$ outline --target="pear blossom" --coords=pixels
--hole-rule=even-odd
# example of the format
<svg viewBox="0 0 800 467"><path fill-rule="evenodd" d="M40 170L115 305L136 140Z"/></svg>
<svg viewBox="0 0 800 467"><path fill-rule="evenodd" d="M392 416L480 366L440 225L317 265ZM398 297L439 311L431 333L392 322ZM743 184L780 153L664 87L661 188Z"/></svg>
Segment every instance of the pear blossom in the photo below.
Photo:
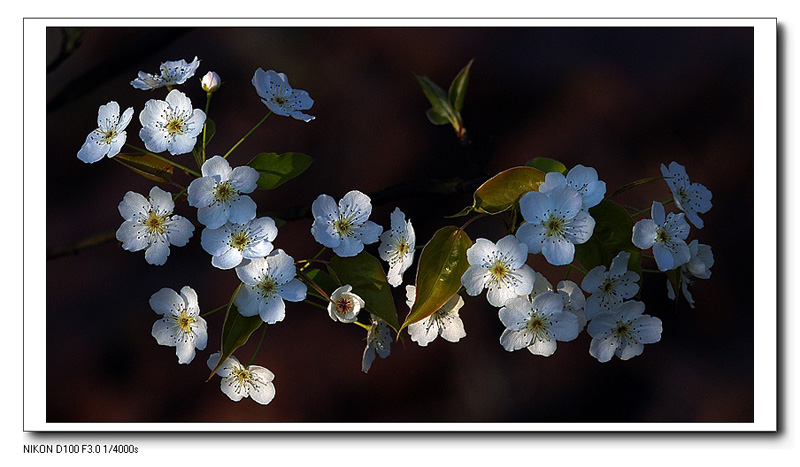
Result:
<svg viewBox="0 0 800 467"><path fill-rule="evenodd" d="M591 321L599 312L610 312L613 308L624 300L633 297L639 290L638 282L640 277L636 272L628 270L628 262L630 258L630 253L622 250L612 261L608 272L605 266L601 265L597 266L588 272L581 284L581 288L591 295L586 299L585 309L586 317Z"/></svg>
<svg viewBox="0 0 800 467"><path fill-rule="evenodd" d="M450 342L457 342L466 335L463 323L459 315L459 310L464 304L463 298L459 295L455 294L444 305L427 317L408 326L408 331L412 341L416 342L421 346L425 347L439 336ZM406 303L409 308L412 309L416 299L416 287L412 285L406 285Z"/></svg>
<svg viewBox="0 0 800 467"><path fill-rule="evenodd" d="M531 191L522 196L519 202L524 221L515 234L519 240L527 245L529 253L535 254L541 252L549 263L555 265L565 265L573 262L575 245L585 243L593 233L596 221L583 209L583 201L580 193L569 185L559 185L547 192Z"/></svg>
<svg viewBox="0 0 800 467"><path fill-rule="evenodd" d="M190 152L194 147L198 136L202 131L206 116L202 110L192 108L191 100L184 94L177 90L172 90L167 96L165 101L153 99L148 100L139 116L142 127L139 134L147 149L155 153L166 151L173 155L178 155Z"/></svg>
<svg viewBox="0 0 800 467"><path fill-rule="evenodd" d="M149 193L149 198L131 191L127 192L117 207L124 221L116 232L116 237L122 244L123 249L134 252L145 249L145 260L150 264L161 265L165 263L170 252L169 248L170 244L180 247L186 245L194 230L194 225L187 219L181 216L173 214L174 204L171 194L158 187L153 187Z"/></svg>
<svg viewBox="0 0 800 467"><path fill-rule="evenodd" d="M195 356L195 349L204 350L207 343L207 323L199 314L199 308L197 294L190 286L184 286L179 294L170 288L163 288L151 296L149 303L152 309L158 314L163 315L163 318L155 322L152 328L152 335L159 345L176 347L176 354L180 364L189 364Z"/></svg>
<svg viewBox="0 0 800 467"><path fill-rule="evenodd" d="M269 404L275 397L274 374L266 368L256 365L243 366L235 356L229 356L215 373L222 377L220 385L222 392L235 402L250 397L256 402L263 405ZM207 364L212 371L216 368L220 358L220 352L216 352L209 357Z"/></svg>
<svg viewBox="0 0 800 467"><path fill-rule="evenodd" d="M552 285L549 281L544 275L537 271L535 274L534 284L531 293L527 295L527 299L531 300L536 296L542 293L547 292L551 292L555 290Z"/></svg>
<svg viewBox="0 0 800 467"><path fill-rule="evenodd" d="M666 215L662 204L654 200L651 210L652 219L642 219L633 226L632 243L640 249L652 249L659 270L664 271L676 268L688 262L690 258L690 251L685 241L691 228L684 218L684 213L670 213Z"/></svg>
<svg viewBox="0 0 800 467"><path fill-rule="evenodd" d="M563 307L565 312L569 312L573 314L578 318L579 327L580 331L584 328L587 322L586 315L584 311L585 298L578 285L572 281L566 280L560 281L555 288L540 272L536 272L534 284L532 292L526 296L519 296L531 301L537 296L546 292L556 292L563 300Z"/></svg>
<svg viewBox="0 0 800 467"><path fill-rule="evenodd" d="M559 172L548 172L545 176L545 181L539 186L539 192L546 193L557 187L566 185L571 187L578 191L582 198L582 210L586 210L599 204L604 197L606 190L606 183L598 180L596 169L578 164L569 171L566 176Z"/></svg>
<svg viewBox="0 0 800 467"><path fill-rule="evenodd" d="M125 143L127 138L126 128L130 122L134 111L132 107L127 108L120 118L120 108L118 102L112 101L99 107L97 121L98 127L89 134L76 156L85 163L93 163L99 161L105 156L111 158L118 154Z"/></svg>
<svg viewBox="0 0 800 467"><path fill-rule="evenodd" d="M579 331L584 329L588 321L585 306L586 299L580 288L575 282L567 280L562 280L557 285L556 292L562 297L564 304L564 311L574 314L577 318L579 327Z"/></svg>
<svg viewBox="0 0 800 467"><path fill-rule="evenodd" d="M308 122L316 118L301 112L312 107L314 102L306 91L294 89L289 85L288 79L284 73L278 73L272 70L266 71L259 67L256 71L251 81L263 103L275 114L283 116L290 116L296 119Z"/></svg>
<svg viewBox="0 0 800 467"><path fill-rule="evenodd" d="M490 304L497 307L503 306L508 299L531 293L535 278L535 273L525 262L527 258L528 248L524 243L520 243L514 235L508 235L498 241L496 245L487 239L479 238L466 252L468 261L470 265L461 278L461 282L469 296L479 295L484 288L488 289L487 298Z"/></svg>
<svg viewBox="0 0 800 467"><path fill-rule="evenodd" d="M392 341L391 330L387 323L376 316L371 314L370 319L370 325L367 334L367 345L362 356L362 371L366 374L369 370L372 363L375 359L376 354L382 358L386 358L390 355Z"/></svg>
<svg viewBox="0 0 800 467"><path fill-rule="evenodd" d="M211 229L217 229L223 226L228 221L235 224L245 224L255 218L257 205L248 194L255 190L259 176L258 171L248 166L240 166L232 169L226 158L217 155L205 161L201 168L202 177L194 179L188 187L187 199L191 206L198 208L198 221Z"/></svg>
<svg viewBox="0 0 800 467"><path fill-rule="evenodd" d="M236 267L245 259L252 259L266 257L273 249L273 242L278 234L278 230L273 219L268 217L254 219L243 224L235 224L227 221L223 226L216 229L204 228L201 237L201 245L205 251L212 255L211 265L221 269L230 269Z"/></svg>
<svg viewBox="0 0 800 467"><path fill-rule="evenodd" d="M266 257L252 259L248 262L235 268L237 275L243 284L234 300L240 314L246 317L258 315L269 325L283 320L285 316L285 307L284 300L299 302L306 298L307 286L295 277L296 271L293 258L279 248Z"/></svg>
<svg viewBox="0 0 800 467"><path fill-rule="evenodd" d="M384 232L380 237L379 253L381 258L389 263L389 270L387 274L387 281L391 286L396 287L402 283L402 275L412 264L415 251L415 233L411 222L405 220L405 216L399 208L395 208L391 215L391 229Z"/></svg>
<svg viewBox="0 0 800 467"><path fill-rule="evenodd" d="M359 312L365 305L365 301L359 296L352 292L352 286L348 284L338 288L331 294L327 309L332 320L347 323L352 323L356 321Z"/></svg>
<svg viewBox="0 0 800 467"><path fill-rule="evenodd" d="M681 211L685 212L687 218L696 228L703 228L703 220L697 215L706 212L710 210L712 206L711 200L713 195L704 185L697 183L690 183L689 178L683 165L673 161L668 168L663 164L661 164L661 172L673 195L675 204Z"/></svg>
<svg viewBox="0 0 800 467"><path fill-rule="evenodd" d="M320 195L312 204L312 214L314 218L311 231L316 241L328 248L332 248L335 254L341 257L350 257L355 256L361 252L366 244L371 244L377 242L383 230L381 226L368 220L372 209L371 201L368 196L357 190L353 190L344 195L337 205L331 196L324 194Z"/></svg>
<svg viewBox="0 0 800 467"><path fill-rule="evenodd" d="M200 61L196 56L190 64L184 60L170 61L163 62L160 67L158 75L146 73L142 71L138 71L138 77L129 83L135 88L142 90L152 90L167 86L172 86L178 84L183 84L186 80L194 75L199 65Z"/></svg>
<svg viewBox="0 0 800 467"><path fill-rule="evenodd" d="M201 78L201 85L202 89L208 93L212 93L219 89L221 85L221 79L217 73L212 71L210 71Z"/></svg>
<svg viewBox="0 0 800 467"><path fill-rule="evenodd" d="M532 301L520 297L509 300L498 312L499 318L506 328L499 339L501 344L508 352L526 348L534 355L549 356L553 354L557 347L556 341L570 341L575 339L580 331L578 319L575 314L564 311L564 300L560 295L553 292L544 292L534 297Z"/></svg>
<svg viewBox="0 0 800 467"><path fill-rule="evenodd" d="M711 275L711 267L715 264L710 245L699 244L697 240L693 240L689 245L690 254L690 258L689 262L683 265L677 270L679 283L684 296L692 309L694 306L694 301L688 287L693 283L692 278L708 279ZM676 295L672 283L668 278L667 283L667 291L669 299L676 300Z"/></svg>
<svg viewBox="0 0 800 467"><path fill-rule="evenodd" d="M587 330L592 338L589 353L601 362L608 362L615 354L622 360L627 360L641 354L645 345L660 341L662 330L662 322L658 318L643 314L645 307L644 303L637 301L628 301L616 305L612 311L599 313L588 325Z"/></svg>

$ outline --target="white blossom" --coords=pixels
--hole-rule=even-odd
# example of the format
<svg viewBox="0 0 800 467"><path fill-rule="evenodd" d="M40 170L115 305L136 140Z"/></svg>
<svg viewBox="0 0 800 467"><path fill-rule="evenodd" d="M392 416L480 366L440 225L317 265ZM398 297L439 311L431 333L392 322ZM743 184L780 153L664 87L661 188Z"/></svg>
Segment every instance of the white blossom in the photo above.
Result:
<svg viewBox="0 0 800 467"><path fill-rule="evenodd" d="M699 244L697 240L693 240L689 245L690 254L690 258L689 262L683 265L677 270L678 276L678 282L685 297L691 308L694 308L694 301L688 287L693 283L693 278L706 279L710 278L711 274L710 268L714 265L714 260L710 245ZM676 300L676 295L671 281L667 278L667 291L669 299Z"/></svg>
<svg viewBox="0 0 800 467"><path fill-rule="evenodd" d="M139 134L147 149L155 153L166 151L173 155L178 155L190 152L194 147L198 136L202 131L206 116L202 110L192 108L191 100L184 94L177 90L172 90L167 96L165 101L153 99L148 100L139 116L142 127Z"/></svg>
<svg viewBox="0 0 800 467"><path fill-rule="evenodd" d="M183 84L186 80L194 75L199 65L200 60L196 56L190 64L183 59L175 61L167 61L162 63L159 69L159 74L149 74L139 70L138 77L130 82L134 88L142 90L152 90L163 87L172 86L178 84Z"/></svg>
<svg viewBox="0 0 800 467"><path fill-rule="evenodd" d="M580 331L578 319L575 314L564 311L564 300L562 296L553 292L544 292L534 297L532 301L520 297L509 300L498 312L499 318L506 328L499 339L501 344L508 352L526 348L534 355L549 356L553 354L557 347L556 341L570 341L575 339Z"/></svg>
<svg viewBox="0 0 800 467"><path fill-rule="evenodd" d="M278 73L272 70L266 71L259 67L252 78L252 83L262 101L273 113L283 116L290 116L296 119L308 122L316 118L301 112L312 107L314 102L306 91L294 89L289 85L288 79L284 73Z"/></svg>
<svg viewBox="0 0 800 467"><path fill-rule="evenodd" d="M596 169L578 164L569 171L566 176L559 172L548 172L545 176L545 180L539 187L539 192L544 193L551 191L557 187L566 185L575 189L582 196L582 210L586 210L599 204L604 197L606 190L606 183L598 180Z"/></svg>
<svg viewBox="0 0 800 467"><path fill-rule="evenodd" d="M640 277L636 272L628 270L629 252L621 251L612 261L609 269L602 265L597 266L588 272L580 285L583 290L590 294L585 305L586 319L592 320L599 312L608 312L624 300L633 297L639 290L638 281Z"/></svg>
<svg viewBox="0 0 800 467"><path fill-rule="evenodd" d="M274 374L266 368L256 365L243 366L235 356L229 356L216 372L222 379L220 385L222 392L232 400L236 402L248 397L252 398L256 402L263 405L269 404L275 397ZM219 362L220 352L216 352L210 356L207 362L208 367L213 371Z"/></svg>
<svg viewBox="0 0 800 467"><path fill-rule="evenodd" d="M332 320L347 323L352 323L356 321L359 312L365 305L364 299L352 292L352 286L348 284L337 288L330 296L330 301L327 308L329 315Z"/></svg>
<svg viewBox="0 0 800 467"><path fill-rule="evenodd" d="M112 101L99 107L97 121L98 127L89 134L77 155L80 160L86 163L95 163L105 156L111 158L118 154L126 142L127 134L125 130L132 118L134 111L132 107L127 108L120 118L120 108L118 102Z"/></svg>
<svg viewBox="0 0 800 467"><path fill-rule="evenodd" d="M149 193L149 198L131 191L127 192L122 201L118 206L119 211L124 221L116 232L116 237L122 244L123 249L134 252L145 249L145 258L148 263L156 265L164 265L170 252L169 248L170 244L180 247L186 245L194 230L194 225L184 217L173 214L174 204L171 194L157 187L153 187Z"/></svg>
<svg viewBox="0 0 800 467"><path fill-rule="evenodd" d="M711 200L713 195L704 185L697 183L691 183L684 167L676 162L672 161L668 168L663 164L661 164L661 171L673 195L675 205L686 214L687 219L697 228L703 228L703 221L697 214L708 212L712 206Z"/></svg>
<svg viewBox="0 0 800 467"><path fill-rule="evenodd" d="M152 295L149 301L151 308L164 317L155 322L152 328L152 335L160 345L176 347L176 354L180 364L189 364L195 356L195 349L204 350L207 343L207 323L199 314L199 306L196 292L190 286L184 286L179 294L170 288L164 288Z"/></svg>
<svg viewBox="0 0 800 467"><path fill-rule="evenodd" d="M253 259L246 263L238 266L235 270L239 278L243 283L234 301L239 313L246 317L258 315L269 325L283 320L285 316L285 307L284 300L298 302L306 299L307 286L295 277L296 271L293 258L279 248L266 257Z"/></svg>
<svg viewBox="0 0 800 467"><path fill-rule="evenodd" d="M450 342L457 342L466 335L463 323L459 315L460 308L464 305L464 301L460 295L456 294L441 307L428 316L408 326L408 331L412 341L416 342L421 346L426 346L439 336ZM412 309L416 299L416 287L411 285L406 285L407 306Z"/></svg>
<svg viewBox="0 0 800 467"><path fill-rule="evenodd" d="M372 210L371 200L368 196L354 189L343 196L338 205L330 195L321 194L312 204L312 214L314 218L311 229L312 234L317 242L333 250L339 257L350 257L355 256L361 252L365 245L377 242L383 230L381 226L368 220Z"/></svg>
<svg viewBox="0 0 800 467"><path fill-rule="evenodd" d="M527 192L519 201L521 214L525 220L516 233L517 238L528 246L529 253L534 254L541 252L549 263L555 265L565 265L573 262L575 245L585 243L592 236L596 221L583 209L582 198L578 191L567 185L561 185L553 188L546 193L535 191Z"/></svg>
<svg viewBox="0 0 800 467"><path fill-rule="evenodd" d="M237 224L245 224L255 218L257 205L248 194L253 192L257 186L259 175L258 171L248 166L240 166L232 169L226 158L217 155L205 161L201 168L202 176L193 180L188 187L187 199L191 206L198 208L198 221L211 229L221 228L228 221Z"/></svg>
<svg viewBox="0 0 800 467"><path fill-rule="evenodd" d="M530 294L534 286L535 273L525 262L527 258L528 250L526 245L520 242L511 234L498 241L496 245L487 239L479 238L466 252L468 261L470 265L463 275L461 281L468 295L473 296L479 295L484 288L488 289L487 299L490 304L497 307L503 306L506 301L517 296Z"/></svg>
<svg viewBox="0 0 800 467"><path fill-rule="evenodd" d="M684 218L684 213L670 213L666 215L662 204L654 200L651 210L652 219L642 219L633 226L632 243L640 249L648 249L652 247L653 253L659 270L664 271L676 268L688 262L690 258L689 248L685 241L691 228Z"/></svg>
<svg viewBox="0 0 800 467"><path fill-rule="evenodd" d="M392 341L391 330L387 323L376 316L371 314L370 320L371 322L367 334L367 345L362 356L362 371L367 374L375 358L376 354L382 358L386 358L390 355Z"/></svg>
<svg viewBox="0 0 800 467"><path fill-rule="evenodd" d="M273 242L278 234L278 230L273 219L266 217L254 219L244 224L236 224L229 222L216 229L204 228L201 237L201 244L204 250L212 255L211 265L221 269L230 269L236 267L244 260L249 259L262 258L268 255L273 249Z"/></svg>
<svg viewBox="0 0 800 467"><path fill-rule="evenodd" d="M585 310L585 305L586 299L580 288L575 282L567 280L561 280L557 286L556 291L562 298L564 302L564 311L572 313L578 318L579 330L583 330L586 325L588 320Z"/></svg>
<svg viewBox="0 0 800 467"><path fill-rule="evenodd" d="M615 354L622 360L627 360L641 354L645 344L651 344L659 341L662 333L662 322L658 318L643 314L645 307L644 303L637 301L628 301L618 304L612 311L600 313L588 324L587 331L592 338L589 353L601 362L608 362Z"/></svg>
<svg viewBox="0 0 800 467"><path fill-rule="evenodd" d="M398 207L391 213L391 229L384 232L380 237L381 243L379 247L379 252L381 259L388 262L390 267L387 276L387 281L391 286L396 287L402 283L402 277L404 272L412 266L416 243L415 233L411 222L405 220L405 216Z"/></svg>

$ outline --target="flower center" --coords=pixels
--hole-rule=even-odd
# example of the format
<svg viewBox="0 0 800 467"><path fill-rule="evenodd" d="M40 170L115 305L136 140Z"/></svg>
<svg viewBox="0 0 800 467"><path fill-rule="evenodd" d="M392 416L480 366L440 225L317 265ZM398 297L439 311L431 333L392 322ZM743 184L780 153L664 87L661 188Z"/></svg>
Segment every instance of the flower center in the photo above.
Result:
<svg viewBox="0 0 800 467"><path fill-rule="evenodd" d="M148 218L144 222L144 224L150 234L163 234L166 230L166 226L167 216L159 216L155 211L151 210L148 214Z"/></svg>
<svg viewBox="0 0 800 467"><path fill-rule="evenodd" d="M275 295L277 292L277 285L274 280L270 277L265 277L257 286L258 289L262 296L266 298Z"/></svg>
<svg viewBox="0 0 800 467"><path fill-rule="evenodd" d="M244 368L237 368L233 370L233 375L235 376L238 386L242 386L248 382L251 378L251 372Z"/></svg>
<svg viewBox="0 0 800 467"><path fill-rule="evenodd" d="M555 215L551 215L551 217L544 222L544 226L548 236L562 236L564 232L565 222L563 218L558 217Z"/></svg>
<svg viewBox="0 0 800 467"><path fill-rule="evenodd" d="M194 322L195 318L187 313L185 309L181 311L180 315L177 320L177 324L180 329L183 333L191 333L191 326Z"/></svg>
<svg viewBox="0 0 800 467"><path fill-rule="evenodd" d="M214 186L214 196L217 201L221 202L225 202L230 201L238 194L238 190L234 189L229 181L219 183Z"/></svg>
<svg viewBox="0 0 800 467"><path fill-rule="evenodd" d="M340 218L333 222L333 227L336 232L341 236L352 236L354 232L353 231L353 223L350 218Z"/></svg>
<svg viewBox="0 0 800 467"><path fill-rule="evenodd" d="M632 327L631 329L630 323L624 322L619 322L616 326L611 332L616 336L627 340L631 340L633 336Z"/></svg>
<svg viewBox="0 0 800 467"><path fill-rule="evenodd" d="M336 307L341 313L346 314L353 310L354 306L351 300L347 298L340 298L336 303Z"/></svg>
<svg viewBox="0 0 800 467"><path fill-rule="evenodd" d="M230 239L230 246L239 250L242 251L246 248L249 243L249 238L246 231L238 231L233 234Z"/></svg>
<svg viewBox="0 0 800 467"><path fill-rule="evenodd" d="M165 127L170 136L174 136L178 134L183 134L185 131L185 122L183 118L179 117L172 117L167 123Z"/></svg>
<svg viewBox="0 0 800 467"><path fill-rule="evenodd" d="M498 260L490 269L490 272L496 280L500 281L507 275L509 270L507 266Z"/></svg>
<svg viewBox="0 0 800 467"><path fill-rule="evenodd" d="M113 128L106 131L101 131L102 135L103 135L102 140L104 144L111 144L113 141L117 136L117 132L115 128Z"/></svg>
<svg viewBox="0 0 800 467"><path fill-rule="evenodd" d="M401 256L405 255L410 250L410 246L408 244L405 240L403 240L398 244L397 249L397 253Z"/></svg>
<svg viewBox="0 0 800 467"><path fill-rule="evenodd" d="M545 341L550 339L547 332L549 324L549 320L537 315L533 315L527 323L526 328L532 333L535 340Z"/></svg>
<svg viewBox="0 0 800 467"><path fill-rule="evenodd" d="M660 243L667 243L670 241L671 237L668 231L660 227L656 229L656 231L655 242Z"/></svg>
<svg viewBox="0 0 800 467"><path fill-rule="evenodd" d="M601 284L600 289L600 291L607 294L612 292L615 287L615 284L613 280L607 279Z"/></svg>

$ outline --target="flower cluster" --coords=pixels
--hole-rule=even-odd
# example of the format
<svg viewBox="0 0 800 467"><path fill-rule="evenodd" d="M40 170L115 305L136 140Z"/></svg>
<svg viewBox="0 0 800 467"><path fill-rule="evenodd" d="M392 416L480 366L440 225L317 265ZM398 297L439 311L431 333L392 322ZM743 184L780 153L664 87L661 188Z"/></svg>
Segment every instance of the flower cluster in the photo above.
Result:
<svg viewBox="0 0 800 467"><path fill-rule="evenodd" d="M132 120L134 108L127 108L120 116L120 105L113 101L99 107L96 128L87 137L78 154L79 160L89 163L117 156L126 145L149 158L142 168L157 161L196 176L186 188L173 195L155 185L147 197L129 190L119 204L119 211L124 221L115 234L124 249L130 251L145 250L145 259L149 264L164 265L170 252L170 246L185 246L193 235L196 225L186 217L174 213L176 200L185 196L189 206L196 209L196 221L204 227L201 236L201 247L211 255L211 266L224 270L234 269L241 283L232 302L243 317L260 316L265 323L274 324L285 317L284 300L296 302L306 299L307 286L296 278L295 260L282 250L273 248L279 229L271 217L257 217L257 205L249 195L256 189L260 173L248 165L232 168L225 156L205 157L207 113L193 107L191 99L183 92L173 87L185 84L198 70L200 61L196 56L190 64L183 60L163 62L157 74L141 72L131 83L134 88L151 91L166 87L168 92L164 100L148 99L139 115L140 129L139 136L145 147L140 149L128 144L126 129ZM196 350L204 350L207 342L207 323L200 313L197 294L190 286L184 286L179 293L166 287L151 296L150 307L164 317L153 325L152 334L158 344L175 347L179 363L189 364L194 358ZM231 354L216 371L223 377L222 391L234 400L250 397L262 404L268 404L274 395L273 375L263 367L241 365ZM310 108L313 102L305 91L291 89L284 74L259 68L252 79L256 92L272 112L309 121L314 118L296 112ZM164 152L177 156L193 152L201 173L186 168L159 154ZM209 98L221 86L221 78L210 70L199 82ZM217 352L208 361L215 368L221 355ZM158 181L160 176L157 172L150 172Z"/></svg>
<svg viewBox="0 0 800 467"><path fill-rule="evenodd" d="M355 189L338 199L322 193L311 203L311 236L323 249L311 259L298 261L278 245L280 220L258 214L255 190L268 189L266 179L278 172L254 162L233 167L227 158L265 119L223 155L206 156L209 102L223 81L211 70L199 80L207 99L205 111L193 108L190 97L175 88L196 74L200 60L165 61L156 75L142 72L130 84L141 91L167 88L166 100L148 99L139 115L142 150L128 143L126 130L135 112L112 101L98 108L97 127L87 136L77 155L86 164L120 155L123 147L132 147L143 160L133 169L151 180L162 181L180 190L174 194L154 185L147 197L129 190L118 207L123 222L115 234L125 251L144 251L146 263L164 265L172 247L187 245L196 227L201 228L200 243L214 269L233 271L240 282L228 302L201 316L197 292L187 285L177 291L164 287L150 297L150 308L162 317L151 328L157 344L174 347L179 364L189 364L208 343L207 315L226 308L248 332L225 325L222 348L207 359L208 368L221 377L221 391L234 401L246 398L268 405L275 397L274 374L262 366L240 363L224 339L241 344L258 328L285 321L288 302L304 302L325 310L333 322L359 325L367 334L360 368L366 374L376 359L390 356L393 333L406 329L412 341L425 348L439 337L454 344L467 336L460 312L465 303L461 291L474 298L484 293L504 327L498 342L507 352L526 349L532 354L547 357L556 353L557 343L574 341L584 329L591 338L588 354L602 362L639 356L645 345L661 340L662 321L645 313L645 304L638 299L643 272L666 274L668 298L676 301L679 288L692 308L695 304L688 287L697 279L709 279L714 261L710 246L687 240L692 227L703 228L702 214L711 209L711 192L701 184L690 182L684 167L675 162L660 167L673 199L630 214L610 238L606 233L615 227L606 212L613 203L605 199L606 185L594 168L578 165L568 170L538 171L537 179L508 201L509 186L501 188L506 205L495 214L510 213L507 234L495 242L485 237L470 241L461 227L445 248L432 240L425 246L414 277L405 287L408 316L402 325L379 303L404 282L404 276L414 264L417 242L415 228L398 207L391 212L388 229L370 219L373 209L371 197ZM250 81L268 112L310 123L316 117L304 114L314 103L306 91L291 88L285 74L258 68ZM566 276L555 286L527 263L539 253L550 266L566 266ZM178 164L173 157L191 153L200 172ZM602 261L581 253L605 241ZM175 171L193 177L185 187L172 179ZM652 259L659 271L642 269L642 257ZM584 273L580 284L567 279L572 269ZM187 217L175 213L177 201L185 199ZM329 248L335 257L328 261L319 257ZM651 218L633 221L649 209ZM367 251L374 244L380 261ZM680 212L665 212L671 202ZM117 157L130 163L134 155Z"/></svg>
<svg viewBox="0 0 800 467"><path fill-rule="evenodd" d="M506 328L499 341L508 352L525 348L535 355L548 356L555 352L557 341L572 341L585 327L592 338L589 353L604 363L616 354L623 361L641 354L644 344L657 342L662 334L661 321L644 313L644 303L633 299L639 290L640 274L631 269L631 251L620 250L608 266L598 265L587 271L580 285L564 279L555 290L543 275L534 271L525 263L529 254L541 254L550 265L573 267L576 246L591 240L596 223L590 210L603 201L606 187L593 168L577 165L566 173L548 172L538 191L523 193L519 200L519 211L524 219L514 236L508 235L495 243L480 237L466 252L469 267L460 279L467 294L474 296L487 289L488 304L499 308L499 318ZM676 299L676 291L679 286L693 308L694 303L688 290L693 278L709 278L713 259L709 246L693 241L690 246L686 244L689 228L685 215L699 228L703 223L696 215L710 210L711 193L699 183L690 184L684 168L673 161L668 168L662 165L662 172L673 195L676 207L684 212L666 214L662 203L654 201L651 208L652 218L637 221L630 233L632 245L641 249L652 249L654 259L660 271L673 273L667 282L669 299Z"/></svg>

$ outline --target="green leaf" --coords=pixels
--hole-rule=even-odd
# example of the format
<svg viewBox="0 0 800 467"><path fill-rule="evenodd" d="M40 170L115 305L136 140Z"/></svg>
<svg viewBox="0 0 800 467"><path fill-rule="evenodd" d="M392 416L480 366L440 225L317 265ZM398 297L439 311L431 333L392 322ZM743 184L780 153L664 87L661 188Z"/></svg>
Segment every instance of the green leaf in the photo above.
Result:
<svg viewBox="0 0 800 467"><path fill-rule="evenodd" d="M515 167L499 173L482 184L475 192L473 210L490 214L495 214L505 211L514 205L523 194L532 191L538 191L539 186L544 182L545 174L536 168L528 167Z"/></svg>
<svg viewBox="0 0 800 467"><path fill-rule="evenodd" d="M584 244L575 245L575 257L580 263L582 267L588 271L597 266L602 265L610 267L612 259L621 251L626 251L630 253L629 264L628 268L638 273L641 281L641 251L632 242L633 221L624 208L609 200L605 199L596 206L589 209L589 213L594 219L596 223L592 237Z"/></svg>
<svg viewBox="0 0 800 467"><path fill-rule="evenodd" d="M210 142L212 138L215 134L216 130L214 121L210 119L206 119L206 146ZM202 136L202 131L201 134Z"/></svg>
<svg viewBox="0 0 800 467"><path fill-rule="evenodd" d="M306 276L319 286L329 295L331 294L340 286L332 276L325 272L319 269L311 269L305 272ZM313 289L309 289L310 294Z"/></svg>
<svg viewBox="0 0 800 467"><path fill-rule="evenodd" d="M299 175L307 169L313 161L311 157L300 153L290 152L279 155L275 153L260 153L247 164L259 172L260 176L257 183L258 188L267 190L275 188Z"/></svg>
<svg viewBox="0 0 800 467"><path fill-rule="evenodd" d="M473 58L457 75L451 83L448 94L449 102L456 113L460 114L463 104L465 98L469 75L470 68L474 60Z"/></svg>
<svg viewBox="0 0 800 467"><path fill-rule="evenodd" d="M361 297L366 303L365 307L368 311L387 322L394 329L399 331L399 324L391 288L388 283L384 272L382 263L375 257L363 250L361 253L354 257L344 257L334 256L330 261L329 265L331 274L337 278L341 284L348 284L352 286L353 292Z"/></svg>
<svg viewBox="0 0 800 467"><path fill-rule="evenodd" d="M568 172L567 168L560 162L556 160L549 158L542 157L538 157L526 163L526 166L536 168L540 170L545 173L552 172L558 172L566 175Z"/></svg>
<svg viewBox="0 0 800 467"><path fill-rule="evenodd" d="M451 218L462 217L467 215L474 210L474 206L468 206L463 209L457 213L452 215L446 216L443 217L447 218Z"/></svg>
<svg viewBox="0 0 800 467"><path fill-rule="evenodd" d="M259 315L248 317L242 316L233 302L236 295L239 291L238 287L228 306L223 326L221 347L219 361L209 377L209 380L224 362L229 357L239 348L247 342L252 333L258 329L264 322Z"/></svg>
<svg viewBox="0 0 800 467"><path fill-rule="evenodd" d="M415 75L423 90L423 92L432 106L426 113L430 121L435 124L439 124L450 123L454 128L458 128L460 119L450 103L447 95L442 88L441 88L425 76Z"/></svg>
<svg viewBox="0 0 800 467"><path fill-rule="evenodd" d="M448 113L443 111L441 108L434 108L432 107L426 111L426 115L428 119L432 124L437 125L442 125L450 123L450 117Z"/></svg>
<svg viewBox="0 0 800 467"><path fill-rule="evenodd" d="M121 153L116 155L113 159L135 172L150 180L161 183L169 183L172 178L174 166L167 162L147 154L125 154Z"/></svg>
<svg viewBox="0 0 800 467"><path fill-rule="evenodd" d="M472 246L472 241L463 230L453 226L447 226L436 232L431 240L427 243L420 256L415 284L416 288L416 299L413 306L403 324L401 330L411 324L427 317L443 306L461 287L461 277L469 266L466 255L466 250Z"/></svg>

